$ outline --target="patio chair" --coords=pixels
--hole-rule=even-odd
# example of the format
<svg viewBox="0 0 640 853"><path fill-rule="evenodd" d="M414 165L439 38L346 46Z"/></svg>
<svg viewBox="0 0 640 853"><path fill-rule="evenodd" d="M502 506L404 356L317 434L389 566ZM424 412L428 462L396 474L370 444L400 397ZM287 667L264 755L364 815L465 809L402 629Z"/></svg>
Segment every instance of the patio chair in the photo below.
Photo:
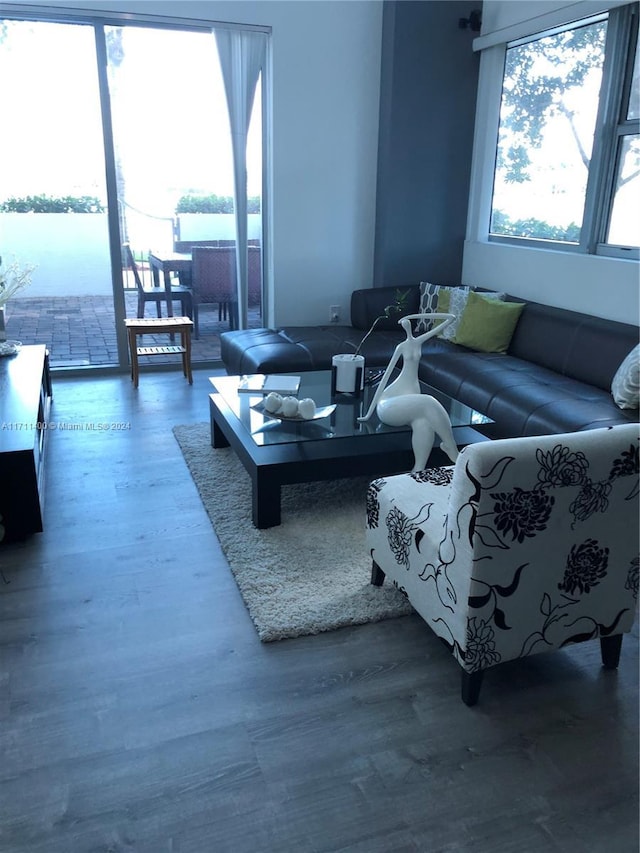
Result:
<svg viewBox="0 0 640 853"><path fill-rule="evenodd" d="M195 339L199 338L199 307L204 304L217 304L219 321L229 319L230 329L237 328L237 279L235 247L209 247L195 246L192 251L192 284L194 329Z"/></svg>
<svg viewBox="0 0 640 853"><path fill-rule="evenodd" d="M212 240L174 240L174 252L181 253L189 253L193 251L194 246L217 247L220 245L220 241L216 239Z"/></svg>
<svg viewBox="0 0 640 853"><path fill-rule="evenodd" d="M129 243L123 245L124 254L123 260L125 267L132 270L138 295L137 312L137 318L143 318L145 313L145 306L148 301L156 304L157 317L162 318L162 303L167 301L167 294L164 287L158 287L144 283ZM171 285L171 299L180 302L180 311L181 315L193 318L192 294L190 289L181 285Z"/></svg>
<svg viewBox="0 0 640 853"><path fill-rule="evenodd" d="M182 254L191 254L194 246L199 246L216 247L220 244L218 240L203 240L199 241L174 239L174 244L173 251ZM180 285L191 289L192 276L190 268L189 270L182 270L177 273Z"/></svg>

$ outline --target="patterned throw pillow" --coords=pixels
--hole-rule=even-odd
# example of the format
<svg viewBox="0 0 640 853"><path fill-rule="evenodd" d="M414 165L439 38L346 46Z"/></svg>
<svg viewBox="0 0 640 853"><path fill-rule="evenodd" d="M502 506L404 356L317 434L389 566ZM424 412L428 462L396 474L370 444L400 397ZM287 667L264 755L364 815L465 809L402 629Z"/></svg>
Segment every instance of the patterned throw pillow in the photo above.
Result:
<svg viewBox="0 0 640 853"><path fill-rule="evenodd" d="M442 313L451 313L457 317L442 333L441 338L452 341L455 337L470 291L469 287L444 287L440 289L438 304L438 310Z"/></svg>
<svg viewBox="0 0 640 853"><path fill-rule="evenodd" d="M452 313L456 315L456 320L443 331L441 337L447 340L454 341L471 289L467 286L455 287L443 286L425 282L420 282L420 313ZM439 325L442 321L434 321L420 320L416 327L416 333L420 334L431 330L434 325ZM506 296L505 292L486 291L480 295L490 299L504 300Z"/></svg>
<svg viewBox="0 0 640 853"><path fill-rule="evenodd" d="M469 287L453 287L437 285L427 282L420 282L420 313L455 313L457 319L442 333L442 337L450 340L454 338L458 323L465 306L469 291ZM416 327L416 332L420 334L431 330L435 326L444 321L434 321L420 320ZM452 300L452 293L455 308L451 308Z"/></svg>
<svg viewBox="0 0 640 853"><path fill-rule="evenodd" d="M625 358L618 369L612 381L611 391L615 402L621 409L637 409L640 405L640 343Z"/></svg>
<svg viewBox="0 0 640 853"><path fill-rule="evenodd" d="M441 286L427 282L420 282L420 298L419 313L433 313L437 311L438 301L438 292ZM419 334L429 331L433 325L432 321L421 320L417 322L416 331Z"/></svg>

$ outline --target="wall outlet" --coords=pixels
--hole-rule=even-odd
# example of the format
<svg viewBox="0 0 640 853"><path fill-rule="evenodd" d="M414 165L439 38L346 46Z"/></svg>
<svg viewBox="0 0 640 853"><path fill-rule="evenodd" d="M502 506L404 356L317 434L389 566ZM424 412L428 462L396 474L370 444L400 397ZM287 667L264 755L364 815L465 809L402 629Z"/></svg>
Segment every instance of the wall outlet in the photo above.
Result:
<svg viewBox="0 0 640 853"><path fill-rule="evenodd" d="M341 309L340 305L331 305L330 308L330 323L340 323L340 315Z"/></svg>

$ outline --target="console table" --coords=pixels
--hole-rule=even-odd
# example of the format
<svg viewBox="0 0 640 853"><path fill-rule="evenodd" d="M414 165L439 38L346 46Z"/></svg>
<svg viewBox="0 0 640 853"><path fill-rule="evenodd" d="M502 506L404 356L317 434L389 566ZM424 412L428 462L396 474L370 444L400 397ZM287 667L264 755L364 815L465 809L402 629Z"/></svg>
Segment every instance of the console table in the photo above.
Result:
<svg viewBox="0 0 640 853"><path fill-rule="evenodd" d="M52 393L48 351L44 345L23 346L16 355L0 358L0 510L1 522L5 529L4 542L23 538L28 534L43 531L44 481L44 467Z"/></svg>

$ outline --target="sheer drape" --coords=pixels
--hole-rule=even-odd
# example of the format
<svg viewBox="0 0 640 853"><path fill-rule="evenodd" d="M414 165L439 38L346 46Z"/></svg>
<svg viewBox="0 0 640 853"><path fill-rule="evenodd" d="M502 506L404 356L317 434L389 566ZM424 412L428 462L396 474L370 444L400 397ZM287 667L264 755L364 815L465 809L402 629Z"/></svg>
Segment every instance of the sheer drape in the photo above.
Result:
<svg viewBox="0 0 640 853"><path fill-rule="evenodd" d="M239 328L247 328L248 284L248 260L247 177L246 152L248 131L256 86L266 55L266 34L262 32L222 28L214 30L226 93L231 129L234 167L235 211L237 248L236 252L239 314L238 318Z"/></svg>

